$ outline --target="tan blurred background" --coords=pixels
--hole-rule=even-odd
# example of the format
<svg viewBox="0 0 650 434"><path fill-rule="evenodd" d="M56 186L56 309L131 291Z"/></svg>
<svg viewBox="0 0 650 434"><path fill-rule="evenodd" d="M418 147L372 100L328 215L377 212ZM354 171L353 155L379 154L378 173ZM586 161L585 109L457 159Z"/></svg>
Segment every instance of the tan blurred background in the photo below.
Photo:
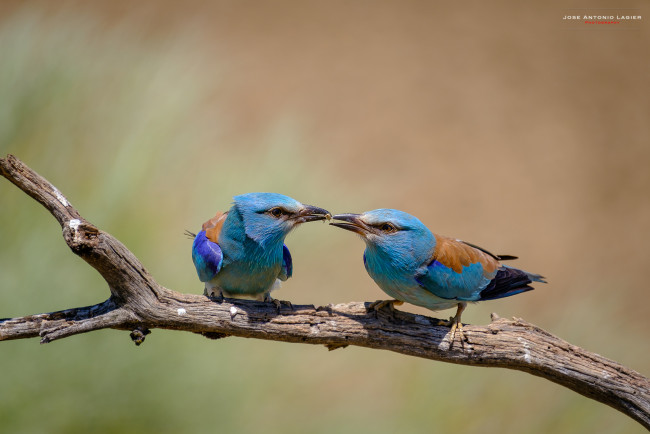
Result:
<svg viewBox="0 0 650 434"><path fill-rule="evenodd" d="M435 232L465 239L499 253L519 255L518 267L547 276L549 283L521 296L470 306L462 318L468 323L487 324L490 312L523 318L567 340L650 375L648 300L650 193L650 71L648 18L632 29L570 30L562 24L568 3L556 1L533 7L516 2L464 4L417 1L136 2L116 1L0 2L0 154L13 153L56 185L86 218L124 242L164 286L184 292L202 292L190 259L190 242L181 235L230 205L232 195L252 191L276 191L336 212L358 212L381 207L399 208L417 216ZM514 371L456 366L354 347L327 353L325 348L230 338L216 342L185 333L155 330L138 349L124 332L105 330L41 346L36 339L0 343L0 432L165 432L372 433L453 431L462 433L643 432L641 426L616 411L546 381ZM97 303L110 294L100 276L67 250L56 223L41 207L8 182L0 180L0 317L11 317ZM295 303L321 304L376 299L384 296L362 269L362 243L347 232L311 223L287 238L294 258L294 277L276 294ZM600 2L592 6L639 8L638 15L648 14L647 3L632 0L623 4Z"/></svg>

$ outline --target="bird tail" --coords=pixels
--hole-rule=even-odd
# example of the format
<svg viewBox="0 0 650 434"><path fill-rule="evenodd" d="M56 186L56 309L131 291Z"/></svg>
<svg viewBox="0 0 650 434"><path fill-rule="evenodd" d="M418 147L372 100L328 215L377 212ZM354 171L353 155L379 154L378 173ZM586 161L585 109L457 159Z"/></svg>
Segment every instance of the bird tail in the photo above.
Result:
<svg viewBox="0 0 650 434"><path fill-rule="evenodd" d="M481 291L479 300L491 300L510 296L535 289L529 285L532 281L546 283L541 275L526 272L526 271L507 266L502 266L498 270L494 279Z"/></svg>
<svg viewBox="0 0 650 434"><path fill-rule="evenodd" d="M497 255L497 259L500 261L513 260L515 260L519 258L517 256L509 255Z"/></svg>

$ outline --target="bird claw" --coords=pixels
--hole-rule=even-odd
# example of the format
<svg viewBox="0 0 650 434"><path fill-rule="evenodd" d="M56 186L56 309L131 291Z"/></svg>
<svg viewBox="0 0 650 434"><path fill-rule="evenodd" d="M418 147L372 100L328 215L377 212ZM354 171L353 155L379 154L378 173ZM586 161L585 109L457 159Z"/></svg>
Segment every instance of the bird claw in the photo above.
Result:
<svg viewBox="0 0 650 434"><path fill-rule="evenodd" d="M224 300L224 296L222 291L218 289L218 294L216 288L205 288L204 293L204 295L222 304Z"/></svg>
<svg viewBox="0 0 650 434"><path fill-rule="evenodd" d="M451 349L455 341L455 336L457 332L459 336L461 344L464 346L465 341L469 342L465 336L463 332L463 326L459 318L453 317L448 320L439 320L438 324L443 326L450 327L450 341L449 348Z"/></svg>
<svg viewBox="0 0 650 434"><path fill-rule="evenodd" d="M463 332L463 325L461 321L461 315L466 305L463 303L459 303L456 315L454 317L450 317L449 320L439 320L437 325L442 326L450 327L450 337L449 350L453 347L455 341L455 337L458 332L461 344L464 347L465 342L470 343Z"/></svg>
<svg viewBox="0 0 650 434"><path fill-rule="evenodd" d="M378 300L369 304L366 308L368 312L374 311L376 318L380 310L387 306L392 317L394 317L396 310L394 305L402 305L403 303L402 301L394 299L395 300Z"/></svg>
<svg viewBox="0 0 650 434"><path fill-rule="evenodd" d="M294 309L292 304L290 301L274 299L268 294L266 294L264 300L266 302L268 302L273 303L276 308L278 314L279 313L281 312L282 305L284 305L288 307L292 310Z"/></svg>

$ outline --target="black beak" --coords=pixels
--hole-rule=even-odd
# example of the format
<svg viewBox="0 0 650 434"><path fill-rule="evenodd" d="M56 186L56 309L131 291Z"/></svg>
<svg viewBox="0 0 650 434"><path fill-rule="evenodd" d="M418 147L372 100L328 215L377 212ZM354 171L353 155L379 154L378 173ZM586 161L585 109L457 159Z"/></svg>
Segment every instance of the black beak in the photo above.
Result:
<svg viewBox="0 0 650 434"><path fill-rule="evenodd" d="M349 230L358 234L363 235L367 234L371 230L360 218L360 214L340 214L332 216L332 219L341 221L339 222L333 222L329 224L344 229Z"/></svg>
<svg viewBox="0 0 650 434"><path fill-rule="evenodd" d="M300 223L330 219L332 218L331 213L324 209L317 207L309 205L303 205L303 207L295 217L296 223Z"/></svg>

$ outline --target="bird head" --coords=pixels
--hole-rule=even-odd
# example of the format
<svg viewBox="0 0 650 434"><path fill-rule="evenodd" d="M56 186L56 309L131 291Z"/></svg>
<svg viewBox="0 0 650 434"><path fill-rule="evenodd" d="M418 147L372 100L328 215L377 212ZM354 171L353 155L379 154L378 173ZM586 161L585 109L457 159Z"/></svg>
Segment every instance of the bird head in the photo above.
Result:
<svg viewBox="0 0 650 434"><path fill-rule="evenodd" d="M362 237L369 250L382 252L391 257L399 257L425 260L435 246L435 238L429 229L417 218L402 211L391 209L378 209L360 214L343 214L335 215L331 218L336 221L329 224L354 232Z"/></svg>
<svg viewBox="0 0 650 434"><path fill-rule="evenodd" d="M274 193L249 193L234 197L234 208L241 216L247 236L261 244L268 242L281 242L289 232L301 223L328 219L332 216L327 210L309 205L305 205L285 195Z"/></svg>

